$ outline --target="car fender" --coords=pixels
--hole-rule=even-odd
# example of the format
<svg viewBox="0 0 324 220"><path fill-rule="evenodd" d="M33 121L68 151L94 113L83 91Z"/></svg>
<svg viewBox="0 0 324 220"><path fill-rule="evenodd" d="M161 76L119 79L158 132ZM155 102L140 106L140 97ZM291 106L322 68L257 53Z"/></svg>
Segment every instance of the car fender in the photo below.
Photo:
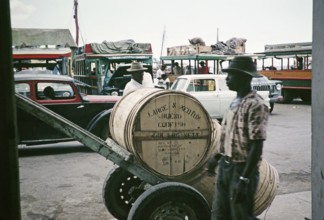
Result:
<svg viewBox="0 0 324 220"><path fill-rule="evenodd" d="M101 137L102 128L107 124L104 123L109 123L109 118L111 113L113 109L112 108L103 111L99 113L91 120L87 126L87 130L99 137Z"/></svg>

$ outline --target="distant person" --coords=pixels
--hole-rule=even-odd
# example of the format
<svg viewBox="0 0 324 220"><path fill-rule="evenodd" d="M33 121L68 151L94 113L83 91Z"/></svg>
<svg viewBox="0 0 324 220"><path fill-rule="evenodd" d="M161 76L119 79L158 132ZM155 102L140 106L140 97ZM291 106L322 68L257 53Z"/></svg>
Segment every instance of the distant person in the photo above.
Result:
<svg viewBox="0 0 324 220"><path fill-rule="evenodd" d="M48 100L52 99L55 99L55 93L54 89L50 86L47 86L43 91L43 93L45 97L45 99L50 99Z"/></svg>
<svg viewBox="0 0 324 220"><path fill-rule="evenodd" d="M199 63L200 65L198 72L200 74L208 74L209 72L209 70L207 66L206 66L204 61L202 61Z"/></svg>
<svg viewBox="0 0 324 220"><path fill-rule="evenodd" d="M180 67L178 62L175 62L172 71L173 69L173 74L177 76L182 75L182 71L181 67Z"/></svg>
<svg viewBox="0 0 324 220"><path fill-rule="evenodd" d="M303 70L304 66L303 62L303 58L302 57L298 57L297 60L297 69L299 70Z"/></svg>
<svg viewBox="0 0 324 220"><path fill-rule="evenodd" d="M95 76L96 74L96 68L93 68L91 72L91 76Z"/></svg>
<svg viewBox="0 0 324 220"><path fill-rule="evenodd" d="M127 69L128 72L131 73L131 79L126 85L124 89L123 95L125 95L139 88L146 87L154 87L151 74L143 71L147 70L147 68L143 67L141 63L136 61L133 61L130 68Z"/></svg>
<svg viewBox="0 0 324 220"><path fill-rule="evenodd" d="M160 68L157 70L156 74L156 78L159 79L161 78L162 74L166 74L165 69L166 71L166 65L164 64L162 64Z"/></svg>
<svg viewBox="0 0 324 220"><path fill-rule="evenodd" d="M103 87L109 86L108 85L110 79L113 75L113 71L108 69L106 73L105 74L103 82Z"/></svg>
<svg viewBox="0 0 324 220"><path fill-rule="evenodd" d="M53 69L53 74L58 75L60 75L61 74L60 67L56 64L54 68Z"/></svg>
<svg viewBox="0 0 324 220"><path fill-rule="evenodd" d="M170 87L170 80L167 75L168 74L162 74L162 75L158 82L159 87L163 87L165 89L169 89Z"/></svg>
<svg viewBox="0 0 324 220"><path fill-rule="evenodd" d="M185 71L184 74L187 75L191 75L193 71L192 67L188 65L185 67Z"/></svg>

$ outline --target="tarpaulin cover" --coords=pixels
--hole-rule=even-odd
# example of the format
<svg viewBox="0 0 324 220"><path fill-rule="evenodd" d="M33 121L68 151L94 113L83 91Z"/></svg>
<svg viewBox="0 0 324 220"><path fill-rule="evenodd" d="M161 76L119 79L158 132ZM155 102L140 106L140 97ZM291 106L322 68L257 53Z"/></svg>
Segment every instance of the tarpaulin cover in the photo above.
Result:
<svg viewBox="0 0 324 220"><path fill-rule="evenodd" d="M247 40L243 38L238 38L234 37L225 42L221 42L223 41L217 43L213 45L211 45L212 49L212 53L222 55L233 55L246 52L245 51L245 43Z"/></svg>
<svg viewBox="0 0 324 220"><path fill-rule="evenodd" d="M106 54L127 53L151 53L151 44L149 43L137 43L133 40L129 39L130 40L124 40L112 42L110 41L104 41L101 43L91 43L91 48L93 53L100 54Z"/></svg>

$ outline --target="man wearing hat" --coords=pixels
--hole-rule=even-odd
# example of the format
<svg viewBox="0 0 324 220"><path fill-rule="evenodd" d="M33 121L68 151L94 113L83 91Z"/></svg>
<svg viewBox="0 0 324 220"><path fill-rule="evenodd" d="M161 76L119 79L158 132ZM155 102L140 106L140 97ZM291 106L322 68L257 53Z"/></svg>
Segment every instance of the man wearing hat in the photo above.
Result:
<svg viewBox="0 0 324 220"><path fill-rule="evenodd" d="M132 78L126 85L123 92L123 95L125 95L130 92L142 87L154 87L151 75L150 73L144 71L148 69L144 67L143 67L141 63L136 61L133 61L130 68L127 69L128 72L131 73Z"/></svg>
<svg viewBox="0 0 324 220"><path fill-rule="evenodd" d="M218 163L215 194L212 209L212 219L222 220L257 219L254 214L254 198L257 187L259 174L258 167L262 156L263 142L266 138L266 126L267 126L269 110L264 100L261 96L251 89L251 82L252 78L261 76L257 73L256 67L251 57L245 56L236 56L230 63L228 68L221 71L228 73L226 80L227 85L229 89L237 92L237 96L231 103L223 118L220 139L217 145L217 152L220 152L210 159L208 165L208 171L212 174L215 170L216 164Z"/></svg>

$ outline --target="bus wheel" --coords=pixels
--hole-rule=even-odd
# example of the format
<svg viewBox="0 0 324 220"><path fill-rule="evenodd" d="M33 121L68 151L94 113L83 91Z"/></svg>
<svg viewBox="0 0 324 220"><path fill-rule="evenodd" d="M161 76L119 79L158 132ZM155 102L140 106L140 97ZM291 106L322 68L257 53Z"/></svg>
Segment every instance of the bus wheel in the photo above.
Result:
<svg viewBox="0 0 324 220"><path fill-rule="evenodd" d="M165 182L160 184L153 186L144 192L135 202L132 207L128 216L128 220L139 220L170 219L187 219L194 220L211 219L211 213L210 208L206 200L197 190L190 186L182 183L176 182Z"/></svg>
<svg viewBox="0 0 324 220"><path fill-rule="evenodd" d="M303 92L305 93L300 94L300 98L301 98L303 102L310 103L311 101L311 93L308 91Z"/></svg>
<svg viewBox="0 0 324 220"><path fill-rule="evenodd" d="M110 214L111 214L116 218L120 220L126 220L129 212L133 204L140 194L141 195L144 191L144 182L140 179L119 166L115 165L111 171L108 174L104 183L102 194L105 205Z"/></svg>
<svg viewBox="0 0 324 220"><path fill-rule="evenodd" d="M282 91L283 95L283 103L291 103L293 99L292 93L290 91L284 90Z"/></svg>

